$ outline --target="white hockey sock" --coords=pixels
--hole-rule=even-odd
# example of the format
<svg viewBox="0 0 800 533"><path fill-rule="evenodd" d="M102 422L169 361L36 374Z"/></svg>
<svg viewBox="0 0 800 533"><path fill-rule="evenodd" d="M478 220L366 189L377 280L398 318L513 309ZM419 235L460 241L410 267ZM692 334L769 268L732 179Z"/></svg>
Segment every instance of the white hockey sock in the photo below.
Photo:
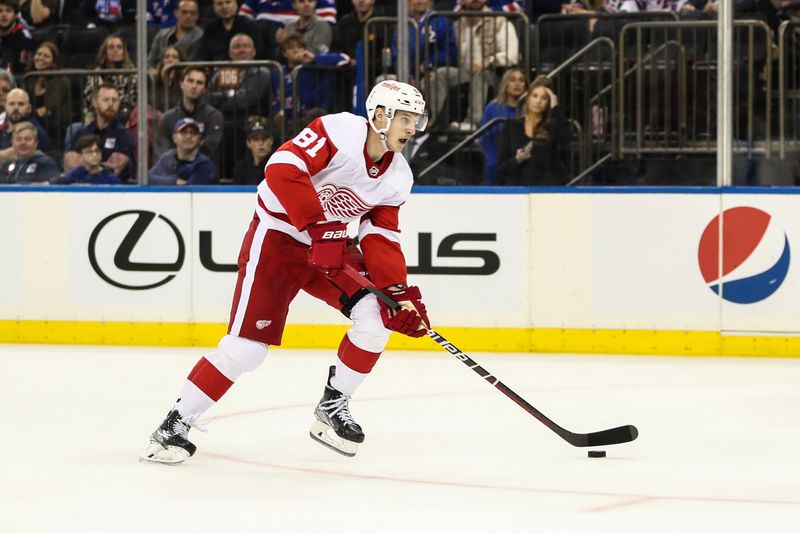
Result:
<svg viewBox="0 0 800 533"><path fill-rule="evenodd" d="M179 400L174 407L185 421L192 423L216 403L193 383L187 379L185 380L180 392Z"/></svg>
<svg viewBox="0 0 800 533"><path fill-rule="evenodd" d="M341 360L337 359L335 363L336 370L334 376L331 380L331 384L335 389L348 396L352 396L357 389L368 375L367 373L360 373L346 366Z"/></svg>

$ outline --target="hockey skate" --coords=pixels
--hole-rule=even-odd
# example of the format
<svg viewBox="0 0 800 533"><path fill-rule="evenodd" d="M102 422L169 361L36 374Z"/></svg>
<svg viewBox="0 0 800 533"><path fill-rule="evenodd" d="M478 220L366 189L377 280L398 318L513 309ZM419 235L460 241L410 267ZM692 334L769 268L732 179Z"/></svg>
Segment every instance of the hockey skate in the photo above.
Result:
<svg viewBox="0 0 800 533"><path fill-rule="evenodd" d="M358 448L358 444L363 443L365 436L361 428L354 420L349 410L349 396L343 394L331 386L331 380L335 374L335 366L330 366L328 381L321 399L315 410L316 420L310 431L310 437L336 452L349 457L355 456Z"/></svg>
<svg viewBox="0 0 800 533"><path fill-rule="evenodd" d="M174 465L180 464L194 454L197 447L187 439L191 424L183 419L176 409L172 409L164 420L151 435L149 445L139 458L139 462L150 462Z"/></svg>

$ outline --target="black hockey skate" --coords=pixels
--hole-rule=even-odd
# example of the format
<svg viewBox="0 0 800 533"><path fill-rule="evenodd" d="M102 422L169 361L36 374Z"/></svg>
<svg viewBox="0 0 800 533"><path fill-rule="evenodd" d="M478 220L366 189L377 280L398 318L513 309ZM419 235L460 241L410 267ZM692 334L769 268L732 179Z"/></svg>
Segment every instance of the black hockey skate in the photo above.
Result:
<svg viewBox="0 0 800 533"><path fill-rule="evenodd" d="M149 445L139 458L140 462L153 462L167 464L180 464L195 453L197 447L188 440L188 432L191 427L181 416L175 408L168 413L164 420L151 435Z"/></svg>
<svg viewBox="0 0 800 533"><path fill-rule="evenodd" d="M349 396L345 395L331 386L331 380L335 374L335 366L331 366L329 370L329 377L322 397L315 410L316 420L310 431L310 436L315 440L334 451L349 457L355 456L359 444L364 442L365 436L361 428L354 420L349 410Z"/></svg>

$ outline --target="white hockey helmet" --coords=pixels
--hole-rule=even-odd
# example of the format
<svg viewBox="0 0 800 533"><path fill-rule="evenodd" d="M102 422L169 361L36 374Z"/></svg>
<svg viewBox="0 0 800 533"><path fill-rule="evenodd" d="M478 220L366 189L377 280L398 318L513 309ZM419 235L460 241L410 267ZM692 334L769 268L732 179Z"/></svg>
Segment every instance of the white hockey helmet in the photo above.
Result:
<svg viewBox="0 0 800 533"><path fill-rule="evenodd" d="M383 107L389 122L382 132L388 130L389 124L396 111L407 111L419 115L415 126L417 131L424 131L428 121L428 117L425 113L425 101L418 89L407 83L390 80L384 80L373 87L366 100L367 114L371 124L377 107Z"/></svg>

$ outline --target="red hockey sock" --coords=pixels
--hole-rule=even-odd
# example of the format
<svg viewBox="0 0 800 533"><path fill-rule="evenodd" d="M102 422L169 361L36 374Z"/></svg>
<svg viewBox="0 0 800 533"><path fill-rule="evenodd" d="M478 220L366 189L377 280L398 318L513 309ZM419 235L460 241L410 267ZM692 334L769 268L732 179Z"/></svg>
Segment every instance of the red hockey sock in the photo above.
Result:
<svg viewBox="0 0 800 533"><path fill-rule="evenodd" d="M353 344L346 334L339 345L338 354L339 359L349 368L363 374L370 373L382 352L370 352L362 349Z"/></svg>
<svg viewBox="0 0 800 533"><path fill-rule="evenodd" d="M234 383L219 371L213 364L204 357L194 366L187 379L215 402L221 398Z"/></svg>

